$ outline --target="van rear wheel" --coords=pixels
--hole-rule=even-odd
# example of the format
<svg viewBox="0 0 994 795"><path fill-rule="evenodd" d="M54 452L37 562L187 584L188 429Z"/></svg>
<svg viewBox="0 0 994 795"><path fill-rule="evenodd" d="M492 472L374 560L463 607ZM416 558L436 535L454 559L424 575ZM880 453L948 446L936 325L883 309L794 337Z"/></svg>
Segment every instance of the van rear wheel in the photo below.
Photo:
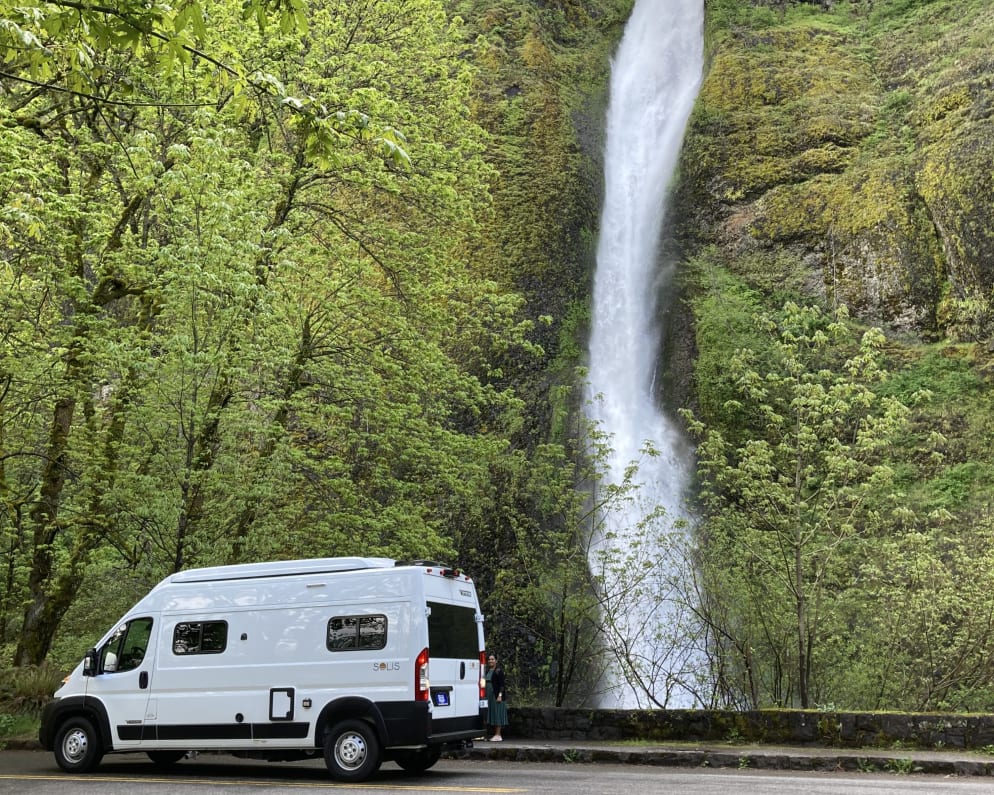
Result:
<svg viewBox="0 0 994 795"><path fill-rule="evenodd" d="M185 757L186 751L163 750L165 751L148 751L147 755L154 764L161 767L168 767L177 763Z"/></svg>
<svg viewBox="0 0 994 795"><path fill-rule="evenodd" d="M324 748L324 755L327 768L334 779L345 782L358 782L367 779L380 767L381 753L374 729L363 720L347 720L337 724L327 733Z"/></svg>
<svg viewBox="0 0 994 795"><path fill-rule="evenodd" d="M87 773L94 769L102 759L103 753L98 735L91 721L83 717L75 717L67 720L59 729L55 737L54 752L56 762L62 770L72 773Z"/></svg>
<svg viewBox="0 0 994 795"><path fill-rule="evenodd" d="M404 770L411 773L422 773L432 767L439 759L441 755L441 746L432 746L424 749L395 751L394 762Z"/></svg>

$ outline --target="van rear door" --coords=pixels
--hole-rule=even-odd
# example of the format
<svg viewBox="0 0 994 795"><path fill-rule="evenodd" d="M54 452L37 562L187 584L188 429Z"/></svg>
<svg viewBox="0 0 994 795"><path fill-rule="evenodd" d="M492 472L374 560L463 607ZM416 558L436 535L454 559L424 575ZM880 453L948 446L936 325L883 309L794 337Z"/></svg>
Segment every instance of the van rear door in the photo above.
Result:
<svg viewBox="0 0 994 795"><path fill-rule="evenodd" d="M484 727L480 715L481 640L480 617L476 604L456 604L446 601L433 600L430 596L427 603L429 610L428 618L430 689L432 708L432 735L436 736L479 728L482 734Z"/></svg>

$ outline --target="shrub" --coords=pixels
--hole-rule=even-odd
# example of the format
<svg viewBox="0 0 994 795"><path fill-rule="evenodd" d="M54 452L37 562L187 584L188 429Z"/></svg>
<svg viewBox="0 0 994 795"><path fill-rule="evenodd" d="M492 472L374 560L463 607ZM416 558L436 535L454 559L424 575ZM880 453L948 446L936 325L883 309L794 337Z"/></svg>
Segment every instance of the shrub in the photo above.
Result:
<svg viewBox="0 0 994 795"><path fill-rule="evenodd" d="M0 708L9 713L36 716L40 715L42 709L57 688L61 685L62 673L47 665L11 668L0 672Z"/></svg>

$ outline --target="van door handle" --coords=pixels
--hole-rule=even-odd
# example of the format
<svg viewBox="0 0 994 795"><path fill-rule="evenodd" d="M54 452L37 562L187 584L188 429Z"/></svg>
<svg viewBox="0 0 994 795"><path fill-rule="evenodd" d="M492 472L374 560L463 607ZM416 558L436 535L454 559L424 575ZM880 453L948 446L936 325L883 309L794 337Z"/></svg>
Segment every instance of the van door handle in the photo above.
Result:
<svg viewBox="0 0 994 795"><path fill-rule="evenodd" d="M147 671L142 671L139 675L139 689L147 689L149 680L149 676Z"/></svg>
<svg viewBox="0 0 994 795"><path fill-rule="evenodd" d="M466 665L464 661L460 663L460 678L461 680L465 678L466 669Z"/></svg>

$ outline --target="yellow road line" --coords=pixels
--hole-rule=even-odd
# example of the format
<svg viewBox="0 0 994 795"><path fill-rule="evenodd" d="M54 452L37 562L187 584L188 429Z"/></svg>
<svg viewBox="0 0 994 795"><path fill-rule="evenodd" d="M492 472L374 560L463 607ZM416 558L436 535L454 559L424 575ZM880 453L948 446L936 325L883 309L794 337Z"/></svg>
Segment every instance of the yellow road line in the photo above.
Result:
<svg viewBox="0 0 994 795"><path fill-rule="evenodd" d="M406 791L468 793L526 793L525 789L505 788L451 786L419 784L415 785L398 785L387 782L354 784L329 782L311 782L229 780L209 779L194 779L139 777L95 776L76 777L64 775L42 775L26 774L20 775L0 774L0 780L47 781L70 781L106 783L116 782L149 784L154 783L224 786L269 787L277 786L284 788L365 789L385 789Z"/></svg>

